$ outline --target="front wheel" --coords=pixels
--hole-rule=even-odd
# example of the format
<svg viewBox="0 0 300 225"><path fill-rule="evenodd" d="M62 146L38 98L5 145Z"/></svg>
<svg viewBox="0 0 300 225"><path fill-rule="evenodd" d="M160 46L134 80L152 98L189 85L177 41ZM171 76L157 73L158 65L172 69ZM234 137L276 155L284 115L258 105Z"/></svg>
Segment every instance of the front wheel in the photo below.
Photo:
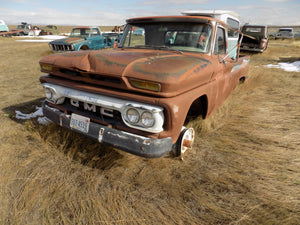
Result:
<svg viewBox="0 0 300 225"><path fill-rule="evenodd" d="M175 156L177 157L181 156L180 157L183 161L183 156L186 152L192 148L195 136L195 132L193 128L189 128L183 127L183 128L176 143L174 144L174 148Z"/></svg>

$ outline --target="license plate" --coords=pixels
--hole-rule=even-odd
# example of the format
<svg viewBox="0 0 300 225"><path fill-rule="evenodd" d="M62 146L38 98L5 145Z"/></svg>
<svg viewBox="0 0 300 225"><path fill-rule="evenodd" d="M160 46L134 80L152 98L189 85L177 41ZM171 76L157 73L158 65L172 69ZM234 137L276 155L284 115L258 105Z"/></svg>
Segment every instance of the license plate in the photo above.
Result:
<svg viewBox="0 0 300 225"><path fill-rule="evenodd" d="M89 130L90 118L85 117L80 115L74 114L71 115L70 127L74 129L78 130L85 133L88 133Z"/></svg>

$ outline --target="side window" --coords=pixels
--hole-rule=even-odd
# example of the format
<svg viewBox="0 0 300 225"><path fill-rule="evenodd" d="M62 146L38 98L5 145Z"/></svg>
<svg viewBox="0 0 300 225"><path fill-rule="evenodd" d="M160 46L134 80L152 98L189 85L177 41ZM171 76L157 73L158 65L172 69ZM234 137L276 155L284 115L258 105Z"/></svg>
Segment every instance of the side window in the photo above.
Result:
<svg viewBox="0 0 300 225"><path fill-rule="evenodd" d="M137 45L145 45L145 29L141 27L131 26L127 28L128 30L126 38L124 43L124 47L133 47Z"/></svg>
<svg viewBox="0 0 300 225"><path fill-rule="evenodd" d="M230 27L236 30L239 30L239 22L230 18L227 18L227 23L229 26ZM228 35L229 39L231 37L238 38L239 35L238 32L234 31L235 30L228 29Z"/></svg>
<svg viewBox="0 0 300 225"><path fill-rule="evenodd" d="M92 30L92 35L90 36L96 36L100 35L99 30L94 28Z"/></svg>
<svg viewBox="0 0 300 225"><path fill-rule="evenodd" d="M225 34L225 30L222 28L218 27L217 30L215 42L214 47L214 54L218 55L221 54L225 54L226 52L226 45Z"/></svg>

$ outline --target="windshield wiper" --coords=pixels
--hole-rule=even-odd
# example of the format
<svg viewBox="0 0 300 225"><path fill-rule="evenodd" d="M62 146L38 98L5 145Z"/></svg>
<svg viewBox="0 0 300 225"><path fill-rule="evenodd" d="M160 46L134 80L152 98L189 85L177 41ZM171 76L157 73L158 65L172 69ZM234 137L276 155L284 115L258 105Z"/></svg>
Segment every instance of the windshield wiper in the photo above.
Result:
<svg viewBox="0 0 300 225"><path fill-rule="evenodd" d="M166 50L178 52L178 53L183 54L183 52L179 50L171 48L171 47L163 45L162 46L150 45L136 45L133 47L138 48L150 48L158 50Z"/></svg>
<svg viewBox="0 0 300 225"><path fill-rule="evenodd" d="M160 50L166 49L170 51L175 51L181 54L183 54L183 52L179 50L171 48L171 47L163 45L164 46L154 46L154 48L156 48Z"/></svg>
<svg viewBox="0 0 300 225"><path fill-rule="evenodd" d="M154 46L148 45L135 45L134 48L154 48Z"/></svg>

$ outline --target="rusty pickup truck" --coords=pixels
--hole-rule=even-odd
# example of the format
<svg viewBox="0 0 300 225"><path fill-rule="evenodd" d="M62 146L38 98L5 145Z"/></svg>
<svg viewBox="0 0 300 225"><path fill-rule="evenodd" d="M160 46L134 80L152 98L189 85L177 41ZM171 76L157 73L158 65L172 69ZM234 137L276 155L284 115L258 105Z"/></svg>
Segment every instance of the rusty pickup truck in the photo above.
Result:
<svg viewBox="0 0 300 225"><path fill-rule="evenodd" d="M218 14L214 11L203 16L201 12L187 12L183 15L177 16L169 16L134 18L127 20L127 25L118 47L110 50L71 52L46 56L39 61L41 71L48 74L40 77L40 81L44 89L46 98L43 104L43 112L45 116L59 125L83 134L100 142L139 156L151 158L161 157L167 154L181 156L192 147L196 131L191 127L185 127L186 123L192 118L200 117L207 118L224 102L239 82L244 81L247 77L249 66L249 56L240 57L239 49L242 33L238 30L239 22L235 17Z"/></svg>

